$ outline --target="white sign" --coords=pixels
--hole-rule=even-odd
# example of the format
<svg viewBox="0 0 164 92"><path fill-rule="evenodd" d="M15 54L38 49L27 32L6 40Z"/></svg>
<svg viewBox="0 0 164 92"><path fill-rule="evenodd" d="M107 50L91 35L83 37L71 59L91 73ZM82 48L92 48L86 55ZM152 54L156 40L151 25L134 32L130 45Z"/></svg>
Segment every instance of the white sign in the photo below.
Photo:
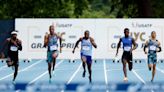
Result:
<svg viewBox="0 0 164 92"><path fill-rule="evenodd" d="M23 46L23 50L19 53L20 58L28 58L41 59L45 59L47 54L46 51L48 50L45 48L43 48L44 35L49 32L49 28L50 24L55 26L55 31L59 34L64 33L62 37L63 39L62 43L63 47L62 49L62 53L59 54L59 58L62 59L80 58L80 44L76 50L75 54L72 54L73 47L75 46L75 42L81 37L84 36L84 32L85 30L89 30L90 32L90 36L94 38L96 43L97 43L98 47L97 49L93 49L93 58L104 59L110 59L114 58L116 51L116 47L119 40L124 34L124 28L129 28L130 30L130 34L136 41L137 44L138 42L138 47L133 53L134 58L140 58L144 59L148 56L144 54L143 49L144 44L150 37L150 35L152 31L156 31L157 35L157 39L161 42L162 48L164 50L163 46L164 40L164 28L163 30L164 24L164 19L19 19L19 18L15 20L15 29L19 31L19 36L18 36L22 41ZM163 58L164 52L162 52L158 54L158 58ZM119 57L121 57L122 53L122 47L119 52Z"/></svg>

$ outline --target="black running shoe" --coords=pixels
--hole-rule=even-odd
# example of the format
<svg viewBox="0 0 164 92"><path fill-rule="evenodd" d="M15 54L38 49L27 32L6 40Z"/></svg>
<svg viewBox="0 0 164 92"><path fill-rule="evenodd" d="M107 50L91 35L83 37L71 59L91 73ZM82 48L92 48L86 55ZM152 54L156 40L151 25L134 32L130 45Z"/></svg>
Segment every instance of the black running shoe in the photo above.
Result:
<svg viewBox="0 0 164 92"><path fill-rule="evenodd" d="M90 75L89 78L89 83L92 83L92 79Z"/></svg>
<svg viewBox="0 0 164 92"><path fill-rule="evenodd" d="M82 77L86 77L85 76L86 71L83 71Z"/></svg>

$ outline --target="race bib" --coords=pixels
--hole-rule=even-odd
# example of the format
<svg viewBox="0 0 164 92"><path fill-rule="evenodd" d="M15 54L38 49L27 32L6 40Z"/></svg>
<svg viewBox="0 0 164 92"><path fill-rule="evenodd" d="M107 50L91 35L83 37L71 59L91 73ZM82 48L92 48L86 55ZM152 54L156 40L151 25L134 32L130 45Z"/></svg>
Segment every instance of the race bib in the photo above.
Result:
<svg viewBox="0 0 164 92"><path fill-rule="evenodd" d="M131 49L131 47L127 46L125 48L124 46L124 51L130 51Z"/></svg>
<svg viewBox="0 0 164 92"><path fill-rule="evenodd" d="M156 51L156 46L153 45L148 48L151 49L149 50Z"/></svg>
<svg viewBox="0 0 164 92"><path fill-rule="evenodd" d="M50 46L50 51L58 50L56 49L58 48L57 45L52 45L54 46Z"/></svg>
<svg viewBox="0 0 164 92"><path fill-rule="evenodd" d="M10 49L12 51L18 51L18 47L14 46L11 46Z"/></svg>
<svg viewBox="0 0 164 92"><path fill-rule="evenodd" d="M87 51L90 50L89 46L83 46L82 49L83 50Z"/></svg>

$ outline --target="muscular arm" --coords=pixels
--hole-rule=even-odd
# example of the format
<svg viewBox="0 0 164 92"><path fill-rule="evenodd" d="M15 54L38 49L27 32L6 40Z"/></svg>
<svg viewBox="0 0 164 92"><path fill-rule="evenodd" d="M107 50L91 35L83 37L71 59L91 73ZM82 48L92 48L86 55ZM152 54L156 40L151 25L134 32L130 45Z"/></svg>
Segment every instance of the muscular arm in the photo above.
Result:
<svg viewBox="0 0 164 92"><path fill-rule="evenodd" d="M63 32L58 36L59 40L60 47L62 47L62 39L63 41L62 36L65 35L65 32Z"/></svg>
<svg viewBox="0 0 164 92"><path fill-rule="evenodd" d="M161 52L162 50L160 42L158 40L158 46L159 50L158 48L157 52Z"/></svg>
<svg viewBox="0 0 164 92"><path fill-rule="evenodd" d="M116 57L118 54L118 52L121 45L121 37L117 45Z"/></svg>
<svg viewBox="0 0 164 92"><path fill-rule="evenodd" d="M147 53L146 49L148 46L148 42L147 40L144 46L144 49L143 49L146 55Z"/></svg>
<svg viewBox="0 0 164 92"><path fill-rule="evenodd" d="M57 37L59 38L60 50L60 54L62 51L62 33L61 35L57 35Z"/></svg>
<svg viewBox="0 0 164 92"><path fill-rule="evenodd" d="M83 39L81 38L75 43L75 47L73 49L72 53L74 53L76 48L81 40Z"/></svg>
<svg viewBox="0 0 164 92"><path fill-rule="evenodd" d="M93 38L90 38L90 40L92 44L96 49L97 47L97 46Z"/></svg>
<svg viewBox="0 0 164 92"><path fill-rule="evenodd" d="M18 39L17 40L18 49L21 51L22 49L22 41Z"/></svg>
<svg viewBox="0 0 164 92"><path fill-rule="evenodd" d="M45 48L48 44L48 38L49 36L46 32L46 35L44 37L44 46Z"/></svg>
<svg viewBox="0 0 164 92"><path fill-rule="evenodd" d="M18 50L22 50L22 44L21 40L17 39L15 41L12 39L10 39L11 43L12 43L19 48L18 49Z"/></svg>
<svg viewBox="0 0 164 92"><path fill-rule="evenodd" d="M62 46L62 35L58 35L56 34L59 40L60 49Z"/></svg>
<svg viewBox="0 0 164 92"><path fill-rule="evenodd" d="M132 39L133 46L132 50L135 50L138 46L138 44L134 41L136 40Z"/></svg>

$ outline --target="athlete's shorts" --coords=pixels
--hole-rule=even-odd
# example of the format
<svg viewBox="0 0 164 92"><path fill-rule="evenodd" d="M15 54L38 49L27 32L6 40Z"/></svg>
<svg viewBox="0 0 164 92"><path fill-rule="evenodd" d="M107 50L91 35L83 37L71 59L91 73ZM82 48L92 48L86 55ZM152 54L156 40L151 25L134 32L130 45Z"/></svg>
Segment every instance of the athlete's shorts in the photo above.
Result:
<svg viewBox="0 0 164 92"><path fill-rule="evenodd" d="M54 59L52 55L55 53L56 55L57 53L57 57L59 53L56 49L55 51L47 51L47 61L48 63L53 62L53 58Z"/></svg>
<svg viewBox="0 0 164 92"><path fill-rule="evenodd" d="M157 54L155 53L151 54L148 54L148 64L156 64L157 62Z"/></svg>
<svg viewBox="0 0 164 92"><path fill-rule="evenodd" d="M12 62L12 65L19 65L18 58L18 53L12 52L10 52L9 54L8 52L7 63L10 62Z"/></svg>
<svg viewBox="0 0 164 92"><path fill-rule="evenodd" d="M124 60L131 61L132 61L133 57L132 58L132 53L130 52L124 51L122 57L122 63Z"/></svg>
<svg viewBox="0 0 164 92"><path fill-rule="evenodd" d="M82 52L81 54L81 58L84 57L86 58L86 63L88 64L92 64L92 56L86 55L85 56Z"/></svg>

